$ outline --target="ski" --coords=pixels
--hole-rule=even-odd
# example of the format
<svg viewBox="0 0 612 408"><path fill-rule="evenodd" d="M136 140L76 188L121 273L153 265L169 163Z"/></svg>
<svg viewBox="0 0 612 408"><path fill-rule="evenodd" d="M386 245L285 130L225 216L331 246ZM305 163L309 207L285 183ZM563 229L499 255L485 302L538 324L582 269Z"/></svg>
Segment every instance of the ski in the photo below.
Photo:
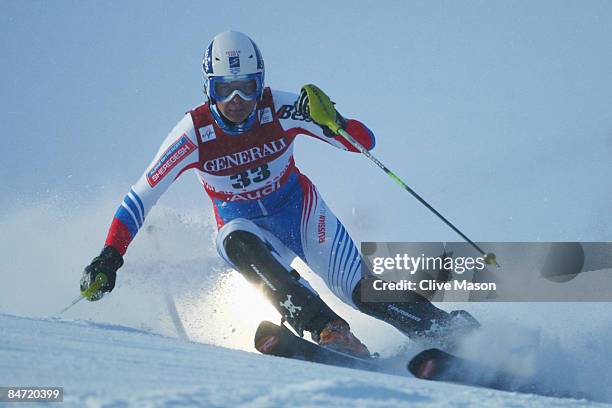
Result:
<svg viewBox="0 0 612 408"><path fill-rule="evenodd" d="M412 358L408 364L407 368L415 377L426 380L447 382L470 386L474 386L512 392L528 393L561 398L588 398L590 397L579 392L572 392L554 389L538 384L536 380L510 373L498 368L456 356L436 348L432 348L421 352Z"/></svg>
<svg viewBox="0 0 612 408"><path fill-rule="evenodd" d="M505 388L505 384L512 382L509 375L499 370L451 354L437 348L433 348L422 351L412 358L408 364L408 369L415 377L426 380L452 382L469 385L477 385L492 388Z"/></svg>
<svg viewBox="0 0 612 408"><path fill-rule="evenodd" d="M549 388L537 383L535 379L529 379L477 361L456 356L436 348L431 348L423 351L414 356L407 365L408 370L417 378L426 380L453 383L462 385L486 388L504 391L526 393L562 398L591 398L583 393ZM364 359L355 357L319 346L296 335L287 328L268 321L262 321L257 329L254 341L256 349L263 354L300 360L329 365L385 373L392 373L385 369L385 359L370 358Z"/></svg>
<svg viewBox="0 0 612 408"><path fill-rule="evenodd" d="M259 326L256 332L254 341L256 349L263 354L289 358L330 365L374 371L378 369L375 358L366 359L356 357L319 346L296 335L287 328L268 321L262 321Z"/></svg>

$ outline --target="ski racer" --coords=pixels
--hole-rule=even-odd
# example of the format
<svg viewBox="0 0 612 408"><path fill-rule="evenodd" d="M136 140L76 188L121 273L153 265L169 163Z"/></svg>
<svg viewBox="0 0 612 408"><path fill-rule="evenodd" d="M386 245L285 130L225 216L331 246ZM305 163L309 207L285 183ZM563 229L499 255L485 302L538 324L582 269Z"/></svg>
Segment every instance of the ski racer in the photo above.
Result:
<svg viewBox="0 0 612 408"><path fill-rule="evenodd" d="M271 89L265 86L264 60L255 42L241 32L229 31L216 35L206 50L203 59L204 87L208 101L187 113L171 131L142 175L124 197L116 212L101 252L84 270L80 283L81 294L90 301L96 301L115 287L116 273L123 263L123 257L155 203L174 181L188 170L194 170L212 202L218 230L216 245L219 255L251 283L259 287L288 324L298 333L309 332L314 340L323 346L361 357L369 356L368 348L352 334L348 323L327 305L300 274L288 265L296 255L324 280L331 291L344 302L365 313L388 322L410 337L444 336L457 319L474 321L465 311L446 313L416 293L409 293L402 302L365 302L360 295L362 257L348 232L324 201L316 187L296 167L293 156L293 143L298 134L316 138L342 150L358 151L344 139L312 120L307 113L315 101L311 98L314 87L305 85L300 95ZM343 118L338 112L336 122L369 150L375 147L375 135L359 120Z"/></svg>

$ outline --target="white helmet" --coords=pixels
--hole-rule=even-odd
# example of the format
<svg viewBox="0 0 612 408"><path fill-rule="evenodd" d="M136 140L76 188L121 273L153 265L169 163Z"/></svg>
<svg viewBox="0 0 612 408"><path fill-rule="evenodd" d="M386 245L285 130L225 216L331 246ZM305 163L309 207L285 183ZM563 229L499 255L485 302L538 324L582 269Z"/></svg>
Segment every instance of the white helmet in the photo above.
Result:
<svg viewBox="0 0 612 408"><path fill-rule="evenodd" d="M264 84L264 62L258 47L249 37L242 33L234 31L226 31L215 36L206 50L203 60L204 90L211 103L228 101L237 94L245 100L262 99Z"/></svg>

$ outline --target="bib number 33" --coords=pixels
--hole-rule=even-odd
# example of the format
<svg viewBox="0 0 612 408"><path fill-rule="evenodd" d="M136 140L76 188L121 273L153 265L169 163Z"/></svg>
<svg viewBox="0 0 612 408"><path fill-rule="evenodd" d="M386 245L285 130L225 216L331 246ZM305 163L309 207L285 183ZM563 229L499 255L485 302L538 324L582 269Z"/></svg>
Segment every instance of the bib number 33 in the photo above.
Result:
<svg viewBox="0 0 612 408"><path fill-rule="evenodd" d="M264 181L270 177L271 173L268 168L267 164L262 165L230 176L230 180L234 181L231 186L238 189L244 189L252 183L259 183Z"/></svg>

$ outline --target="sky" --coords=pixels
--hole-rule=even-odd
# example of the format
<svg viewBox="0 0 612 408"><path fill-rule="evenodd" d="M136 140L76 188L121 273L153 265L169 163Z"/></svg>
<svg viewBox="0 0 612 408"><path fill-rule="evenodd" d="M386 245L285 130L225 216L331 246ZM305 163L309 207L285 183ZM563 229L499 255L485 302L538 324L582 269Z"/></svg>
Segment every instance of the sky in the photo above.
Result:
<svg viewBox="0 0 612 408"><path fill-rule="evenodd" d="M475 241L611 241L612 183L612 3L608 1L354 1L314 2L90 1L0 1L0 131L4 153L0 167L0 273L5 284L0 289L0 312L38 314L62 307L74 297L81 270L101 248L112 217L124 195L143 172L169 131L188 110L204 102L200 60L213 35L231 28L246 33L259 45L266 63L266 82L273 88L297 93L302 85L313 82L329 94L343 116L360 119L374 131L378 142L373 154ZM460 238L363 156L340 151L308 137L296 141L296 165L315 182L323 197L357 241L452 241ZM164 260L214 259L211 205L193 174L186 174L172 186L151 213L147 224L172 232L158 246L142 231L128 250L121 284L128 286L150 272L136 267L140 260L153 266ZM140 271L141 277L130 282L130 268ZM124 292L142 301L135 287Z"/></svg>
<svg viewBox="0 0 612 408"><path fill-rule="evenodd" d="M117 192L117 200L141 174L165 136L187 110L203 102L200 62L204 49L215 34L228 28L243 31L256 40L266 60L268 86L296 92L305 83L316 83L332 97L341 113L364 121L378 138L377 157L451 219L481 240L611 239L611 228L602 222L612 203L609 176L612 165L612 80L612 5L605 1L516 1L508 2L454 1L316 2L309 7L289 2L233 2L229 3L185 2L89 2L1 1L2 41L0 128L6 151L2 166L1 201L9 207L57 197L95 201L101 190ZM315 141L300 141L296 150L297 165L313 179L333 209L372 231L364 240L399 239L417 230L428 239L454 239L453 234L363 157L342 153ZM189 174L175 188L181 198L168 203L209 210L209 204ZM401 231L387 231L399 223Z"/></svg>

